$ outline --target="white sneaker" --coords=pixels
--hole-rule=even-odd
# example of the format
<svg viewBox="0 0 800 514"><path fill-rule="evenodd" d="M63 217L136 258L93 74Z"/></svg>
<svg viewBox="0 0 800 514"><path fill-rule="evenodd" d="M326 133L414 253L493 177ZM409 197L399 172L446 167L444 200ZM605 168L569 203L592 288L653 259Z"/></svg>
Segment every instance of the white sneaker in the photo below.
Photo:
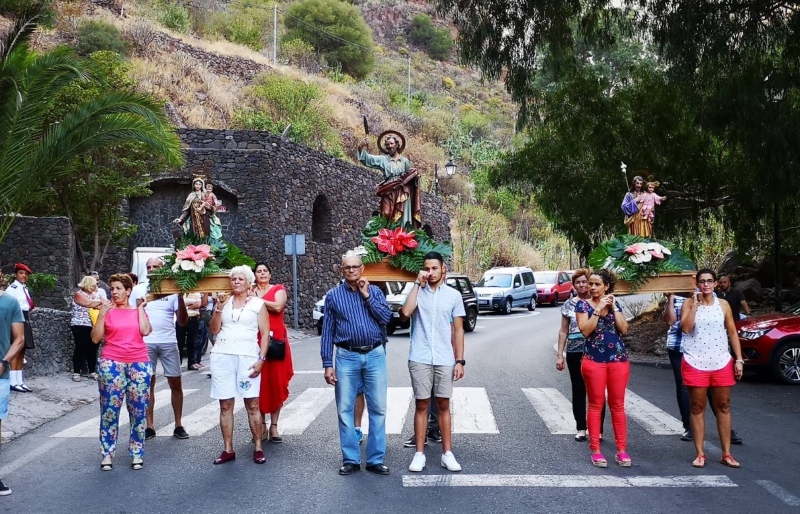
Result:
<svg viewBox="0 0 800 514"><path fill-rule="evenodd" d="M421 472L425 468L426 464L426 455L422 452L416 452L411 463L408 468L409 471L416 472Z"/></svg>
<svg viewBox="0 0 800 514"><path fill-rule="evenodd" d="M463 469L460 465L456 460L452 452L449 451L441 455L441 466L446 469L453 472L461 471Z"/></svg>

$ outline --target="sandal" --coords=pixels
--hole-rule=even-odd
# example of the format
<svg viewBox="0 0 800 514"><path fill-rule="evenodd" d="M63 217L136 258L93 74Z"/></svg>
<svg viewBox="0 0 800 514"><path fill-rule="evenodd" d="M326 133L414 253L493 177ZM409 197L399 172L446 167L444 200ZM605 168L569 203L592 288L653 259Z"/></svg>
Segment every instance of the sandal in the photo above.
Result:
<svg viewBox="0 0 800 514"><path fill-rule="evenodd" d="M144 463L142 459L140 458L138 459L134 459L130 467L134 470L139 470L143 468L144 467Z"/></svg>
<svg viewBox="0 0 800 514"><path fill-rule="evenodd" d="M704 455L700 455L698 454L692 463L692 466L698 468L702 468L705 466L706 456Z"/></svg>
<svg viewBox="0 0 800 514"><path fill-rule="evenodd" d="M615 460L618 465L622 467L631 467L632 461L629 455L625 452L618 452L615 456Z"/></svg>
<svg viewBox="0 0 800 514"><path fill-rule="evenodd" d="M607 461L602 453L592 453L591 458L592 464L596 467L603 468L607 468Z"/></svg>
<svg viewBox="0 0 800 514"><path fill-rule="evenodd" d="M580 431L575 435L574 440L577 442L583 442L587 441L587 436L585 431Z"/></svg>
<svg viewBox="0 0 800 514"><path fill-rule="evenodd" d="M723 455L720 461L722 464L732 468L740 468L740 463L739 463L735 460L731 454L725 454L727 455Z"/></svg>
<svg viewBox="0 0 800 514"><path fill-rule="evenodd" d="M78 382L82 381L82 376L78 373L73 373L72 375L72 379L74 382Z"/></svg>
<svg viewBox="0 0 800 514"><path fill-rule="evenodd" d="M270 424L270 428L268 432L268 440L272 442L272 443L279 444L283 443L283 441L282 437L278 435L274 436L271 435L271 428L272 426L277 427L279 425L276 423ZM277 428L276 427L276 432L277 432Z"/></svg>
<svg viewBox="0 0 800 514"><path fill-rule="evenodd" d="M111 471L113 468L113 463L111 462L106 463L102 462L101 461L100 468L103 471Z"/></svg>

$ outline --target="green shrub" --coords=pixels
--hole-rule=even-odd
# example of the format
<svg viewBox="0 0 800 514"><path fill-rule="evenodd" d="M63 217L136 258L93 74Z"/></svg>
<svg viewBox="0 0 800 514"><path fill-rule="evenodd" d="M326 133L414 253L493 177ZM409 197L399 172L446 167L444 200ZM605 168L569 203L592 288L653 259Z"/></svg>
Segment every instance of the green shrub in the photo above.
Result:
<svg viewBox="0 0 800 514"><path fill-rule="evenodd" d="M178 32L185 33L189 31L190 25L190 20L188 11L184 6L177 3L167 2L161 6L161 10L159 20L164 26Z"/></svg>
<svg viewBox="0 0 800 514"><path fill-rule="evenodd" d="M488 137L491 132L491 123L490 119L474 109L470 109L465 111L461 118L460 123L461 128L474 139L480 139Z"/></svg>
<svg viewBox="0 0 800 514"><path fill-rule="evenodd" d="M323 55L328 63L333 66L340 65L343 72L359 80L368 76L374 67L374 46L371 31L357 7L338 0L301 0L289 7L284 22L285 32L281 41L300 39L312 45L316 51Z"/></svg>
<svg viewBox="0 0 800 514"><path fill-rule="evenodd" d="M255 104L255 109L237 111L234 116L235 127L251 130L264 130L277 134L283 133L287 126L291 126L287 135L291 139L338 157L344 156L338 133L332 126L330 122L331 115L320 102L322 93L316 84L295 80L285 76L273 74L267 74L258 78L256 84L248 91Z"/></svg>
<svg viewBox="0 0 800 514"><path fill-rule="evenodd" d="M40 4L44 7L40 21L40 25L49 28L53 26L56 20L56 12L52 5L53 0L0 0L0 15L4 15L11 18L17 18L34 4Z"/></svg>
<svg viewBox="0 0 800 514"><path fill-rule="evenodd" d="M79 55L86 56L98 51L111 51L123 55L127 55L129 48L128 44L121 37L120 31L114 26L108 23L101 21L84 21L79 26L77 32L78 42L76 46L76 51Z"/></svg>
<svg viewBox="0 0 800 514"><path fill-rule="evenodd" d="M448 60L451 56L454 43L451 35L449 31L445 29L437 29L435 34L431 41L428 44L426 48L428 55L433 59L441 61Z"/></svg>
<svg viewBox="0 0 800 514"><path fill-rule="evenodd" d="M280 49L280 54L283 60L291 65L296 66L305 70L309 70L318 64L316 54L312 45L300 39L293 39L282 42Z"/></svg>
<svg viewBox="0 0 800 514"><path fill-rule="evenodd" d="M432 59L439 60L446 60L451 56L453 45L453 41L452 37L447 29L440 29L434 26L430 17L425 14L418 14L413 17L409 26L409 41L414 44L425 49L428 54Z"/></svg>
<svg viewBox="0 0 800 514"><path fill-rule="evenodd" d="M442 80L442 86L446 88L447 89L454 89L456 85L454 80L452 78L448 77L443 77Z"/></svg>

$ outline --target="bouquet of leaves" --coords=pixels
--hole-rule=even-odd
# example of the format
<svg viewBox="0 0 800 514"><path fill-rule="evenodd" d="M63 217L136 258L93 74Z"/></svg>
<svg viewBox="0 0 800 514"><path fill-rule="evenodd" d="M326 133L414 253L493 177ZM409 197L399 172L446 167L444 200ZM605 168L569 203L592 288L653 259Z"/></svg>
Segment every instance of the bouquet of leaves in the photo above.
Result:
<svg viewBox="0 0 800 514"><path fill-rule="evenodd" d="M198 281L210 274L220 273L239 265L255 266L255 260L245 254L235 245L221 241L211 241L207 238L198 238L192 235L186 235L176 240L174 253L162 257L165 265L149 273L150 288L152 292L159 293L161 289L161 282L164 278L175 279L182 293L198 288Z"/></svg>
<svg viewBox="0 0 800 514"><path fill-rule="evenodd" d="M666 272L678 272L696 270L696 265L685 252L673 244L665 241L653 241L633 235L622 235L604 242L589 255L588 261L591 268L596 269L604 268L613 271L619 279L629 282L631 286L631 291L635 291L648 280Z"/></svg>
<svg viewBox="0 0 800 514"><path fill-rule="evenodd" d="M413 273L418 273L424 263L424 257L428 252L435 251L440 253L446 261L452 254L452 245L447 241L439 243L430 238L424 230L404 227L381 216L375 216L370 219L362 234L362 245L356 249L356 253L361 254L363 264L377 263L387 258L390 265Z"/></svg>

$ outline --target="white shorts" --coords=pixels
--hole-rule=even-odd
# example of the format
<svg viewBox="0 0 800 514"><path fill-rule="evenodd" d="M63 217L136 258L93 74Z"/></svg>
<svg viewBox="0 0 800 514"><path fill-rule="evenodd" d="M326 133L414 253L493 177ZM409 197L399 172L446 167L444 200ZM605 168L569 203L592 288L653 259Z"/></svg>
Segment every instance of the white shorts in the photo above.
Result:
<svg viewBox="0 0 800 514"><path fill-rule="evenodd" d="M216 399L231 399L238 396L242 398L258 398L260 393L260 375L254 378L250 378L254 363L258 361L257 356L245 356L217 353L211 353L210 360L210 368L212 381L210 393L210 397Z"/></svg>

